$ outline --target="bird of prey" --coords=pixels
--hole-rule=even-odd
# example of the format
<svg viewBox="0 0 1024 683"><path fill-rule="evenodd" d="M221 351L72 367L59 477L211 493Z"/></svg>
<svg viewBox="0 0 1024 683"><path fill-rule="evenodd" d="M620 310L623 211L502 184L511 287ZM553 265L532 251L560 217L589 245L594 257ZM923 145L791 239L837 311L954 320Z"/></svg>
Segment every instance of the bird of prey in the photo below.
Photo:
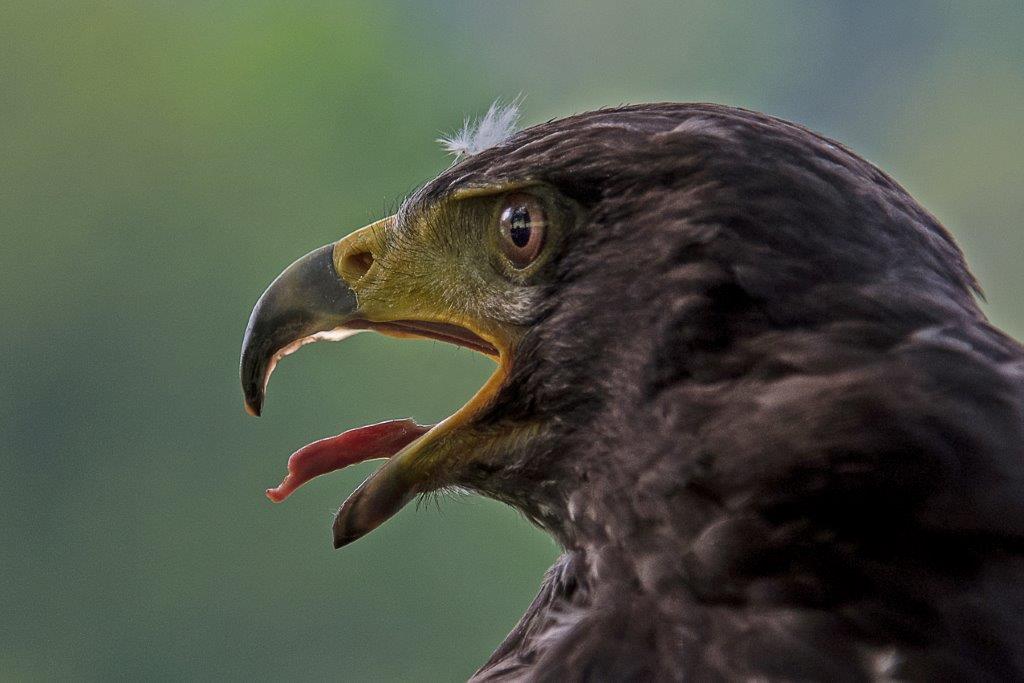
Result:
<svg viewBox="0 0 1024 683"><path fill-rule="evenodd" d="M269 286L252 313L242 347L241 376L247 408L258 415L270 373L280 358L312 340L341 338L360 330L447 341L492 357L498 369L466 405L435 426L393 419L313 443L292 455L286 480L267 494L278 501L313 476L370 458L389 458L342 504L332 529L339 548L368 533L417 496L447 489L475 492L513 506L565 548L521 621L475 675L476 680L932 679L1024 679L1024 348L988 322L978 305L979 289L951 235L890 177L837 142L769 115L716 105L663 103L598 110L507 133L510 111L493 108L479 125L448 141L457 161L407 199L396 213L297 260Z"/></svg>

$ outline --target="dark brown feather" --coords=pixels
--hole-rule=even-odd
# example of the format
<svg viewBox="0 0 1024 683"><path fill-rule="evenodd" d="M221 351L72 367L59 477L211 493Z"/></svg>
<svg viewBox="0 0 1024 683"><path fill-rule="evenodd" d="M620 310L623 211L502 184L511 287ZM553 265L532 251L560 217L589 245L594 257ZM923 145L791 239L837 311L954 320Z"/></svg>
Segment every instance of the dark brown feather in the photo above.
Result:
<svg viewBox="0 0 1024 683"><path fill-rule="evenodd" d="M614 680L753 678L856 680L887 678L996 680L1024 678L1024 350L988 323L974 299L978 288L951 236L892 179L845 148L804 128L759 114L712 105L655 104L592 112L532 128L449 169L409 201L427 202L465 184L530 178L545 182L585 208L557 263L557 273L493 416L533 417L552 426L541 445L509 455L511 465L469 484L517 507L557 538L567 550L523 620L477 675L479 679Z"/></svg>

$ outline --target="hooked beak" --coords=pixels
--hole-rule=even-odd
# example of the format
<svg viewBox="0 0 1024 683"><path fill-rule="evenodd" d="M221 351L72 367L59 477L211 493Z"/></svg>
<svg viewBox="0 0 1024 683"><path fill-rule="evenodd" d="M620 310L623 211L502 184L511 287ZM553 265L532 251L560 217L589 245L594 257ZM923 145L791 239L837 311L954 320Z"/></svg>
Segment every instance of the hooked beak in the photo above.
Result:
<svg viewBox="0 0 1024 683"><path fill-rule="evenodd" d="M295 261L276 278L259 299L252 312L244 335L240 363L240 375L246 410L255 417L261 414L269 378L279 360L304 344L321 339L340 339L360 330L344 329L343 325L351 320L357 309L356 294L336 272L333 255L335 244L321 247Z"/></svg>

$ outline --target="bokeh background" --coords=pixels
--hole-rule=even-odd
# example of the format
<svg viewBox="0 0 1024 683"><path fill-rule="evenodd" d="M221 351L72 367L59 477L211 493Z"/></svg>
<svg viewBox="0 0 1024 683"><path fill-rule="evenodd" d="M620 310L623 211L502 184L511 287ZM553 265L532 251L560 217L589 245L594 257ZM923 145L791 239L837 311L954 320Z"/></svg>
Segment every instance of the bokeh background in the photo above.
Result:
<svg viewBox="0 0 1024 683"><path fill-rule="evenodd" d="M437 421L461 405L489 375L489 361L444 345L361 335L341 345L316 345L287 360L275 379L264 419L243 414L235 364L246 317L263 287L292 259L382 215L448 163L434 139L498 98L523 94L525 124L605 105L650 100L707 100L753 108L795 120L845 142L894 175L955 233L986 290L991 318L1018 338L1024 336L1024 171L1024 6L1019 2L593 2L563 3L68 1L0 2L0 648L0 679L54 678L452 680L470 675L524 612L557 549L546 537L499 504L473 498L405 512L341 553L330 549L329 526L337 505L376 466L371 463L315 481L280 507L267 503L262 489L279 481L289 452L308 441L360 424L401 416Z"/></svg>

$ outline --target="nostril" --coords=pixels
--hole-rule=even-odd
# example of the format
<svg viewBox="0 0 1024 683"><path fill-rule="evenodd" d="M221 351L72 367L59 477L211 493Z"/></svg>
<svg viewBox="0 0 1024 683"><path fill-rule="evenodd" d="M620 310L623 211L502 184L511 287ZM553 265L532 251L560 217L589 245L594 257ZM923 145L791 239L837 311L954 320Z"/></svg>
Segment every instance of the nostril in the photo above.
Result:
<svg viewBox="0 0 1024 683"><path fill-rule="evenodd" d="M374 262L374 256L368 251L355 251L345 255L342 259L340 266L342 277L349 282L353 283L365 276L372 266Z"/></svg>

